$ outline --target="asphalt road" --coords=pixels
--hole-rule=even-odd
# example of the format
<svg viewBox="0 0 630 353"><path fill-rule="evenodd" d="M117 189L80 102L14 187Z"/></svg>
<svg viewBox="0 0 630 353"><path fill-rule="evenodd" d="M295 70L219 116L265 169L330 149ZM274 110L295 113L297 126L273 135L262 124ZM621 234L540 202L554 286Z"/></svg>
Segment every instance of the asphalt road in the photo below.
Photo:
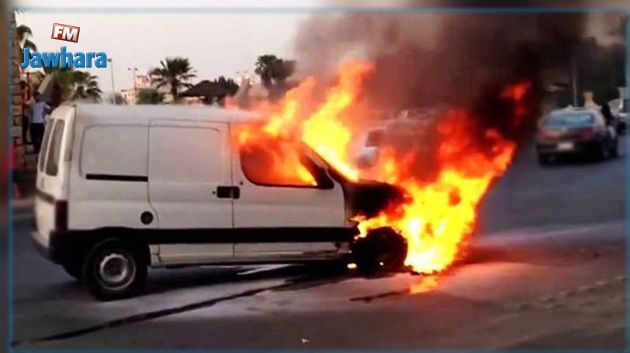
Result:
<svg viewBox="0 0 630 353"><path fill-rule="evenodd" d="M547 169L536 165L532 150L524 150L506 176L497 182L480 209L479 226L465 261L438 277L426 277L403 274L381 278L362 278L321 268L304 267L210 268L151 271L148 294L138 298L106 303L96 302L59 268L40 258L29 242L30 223L29 214L18 215L14 230L14 348L192 348L277 348L598 348L621 349L625 344L626 267L625 260L625 157L601 163L567 163Z"/></svg>

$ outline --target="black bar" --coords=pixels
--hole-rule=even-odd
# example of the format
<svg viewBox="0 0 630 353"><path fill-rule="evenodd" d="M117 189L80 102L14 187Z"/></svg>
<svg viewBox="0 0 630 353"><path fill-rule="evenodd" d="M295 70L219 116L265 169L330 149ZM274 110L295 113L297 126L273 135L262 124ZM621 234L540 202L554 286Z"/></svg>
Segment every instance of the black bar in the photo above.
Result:
<svg viewBox="0 0 630 353"><path fill-rule="evenodd" d="M359 233L357 227L311 227L307 228L294 227L290 228L243 228L237 229L233 228L213 229L142 229L108 228L90 231L52 231L50 235L48 254L48 258L57 264L76 256L83 256L95 244L109 237L118 236L128 241L136 241L142 244L220 244L249 243L272 243L279 242L300 243L323 242L352 242L354 236Z"/></svg>
<svg viewBox="0 0 630 353"><path fill-rule="evenodd" d="M86 179L91 180L115 181L132 182L148 182L148 176L125 175L103 174L86 174Z"/></svg>

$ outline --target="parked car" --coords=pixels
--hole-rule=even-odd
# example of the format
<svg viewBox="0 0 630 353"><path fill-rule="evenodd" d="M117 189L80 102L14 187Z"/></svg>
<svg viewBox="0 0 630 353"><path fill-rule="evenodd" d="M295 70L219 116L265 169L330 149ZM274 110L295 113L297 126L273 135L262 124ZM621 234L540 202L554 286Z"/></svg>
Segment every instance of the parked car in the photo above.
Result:
<svg viewBox="0 0 630 353"><path fill-rule="evenodd" d="M539 125L536 141L536 149L540 165L546 165L553 161L556 157L569 154L591 156L603 160L609 157L614 157L618 155L618 136L616 130L611 124L607 124L601 112L596 109L571 108L556 111L543 118Z"/></svg>
<svg viewBox="0 0 630 353"><path fill-rule="evenodd" d="M275 180L266 161L267 148L239 148L231 138L231 131L253 119L249 114L222 109L190 106L158 106L64 105L54 111L47 125L42 149L39 156L36 187L34 243L47 258L60 265L72 276L81 280L98 299L115 299L129 296L141 290L147 277L147 267L174 267L196 265L281 262L333 261L359 255L358 266L402 266L406 249L402 238L392 239L390 229L377 230L375 237L355 238L358 231L355 223L349 220L358 213L374 213L398 192L393 186L380 183L356 183L346 180L305 145L296 150L312 178L310 182L298 185ZM379 242L386 238L399 244L402 256L381 255L365 242ZM360 254L360 248L372 249L370 254Z"/></svg>

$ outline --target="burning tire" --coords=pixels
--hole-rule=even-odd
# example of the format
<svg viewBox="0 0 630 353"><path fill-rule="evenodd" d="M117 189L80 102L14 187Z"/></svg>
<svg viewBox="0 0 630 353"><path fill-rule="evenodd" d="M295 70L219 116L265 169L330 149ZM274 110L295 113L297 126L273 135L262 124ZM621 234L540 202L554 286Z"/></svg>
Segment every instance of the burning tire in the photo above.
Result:
<svg viewBox="0 0 630 353"><path fill-rule="evenodd" d="M379 228L369 232L367 236L359 239L353 244L352 251L357 268L363 273L369 275L381 273L385 273L398 272L404 270L404 262L407 252L407 244L404 238L399 234L390 228Z"/></svg>

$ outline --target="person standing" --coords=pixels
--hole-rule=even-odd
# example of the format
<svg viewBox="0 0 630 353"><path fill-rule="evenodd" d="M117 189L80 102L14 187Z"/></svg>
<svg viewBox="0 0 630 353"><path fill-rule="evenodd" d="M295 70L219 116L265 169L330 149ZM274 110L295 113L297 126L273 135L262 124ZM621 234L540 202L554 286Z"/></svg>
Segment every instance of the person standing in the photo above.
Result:
<svg viewBox="0 0 630 353"><path fill-rule="evenodd" d="M51 112L51 107L47 103L43 101L39 92L34 92L34 100L30 104L30 126L29 130L30 132L31 140L34 146L35 153L39 153L41 146L44 132L45 122L45 117Z"/></svg>

